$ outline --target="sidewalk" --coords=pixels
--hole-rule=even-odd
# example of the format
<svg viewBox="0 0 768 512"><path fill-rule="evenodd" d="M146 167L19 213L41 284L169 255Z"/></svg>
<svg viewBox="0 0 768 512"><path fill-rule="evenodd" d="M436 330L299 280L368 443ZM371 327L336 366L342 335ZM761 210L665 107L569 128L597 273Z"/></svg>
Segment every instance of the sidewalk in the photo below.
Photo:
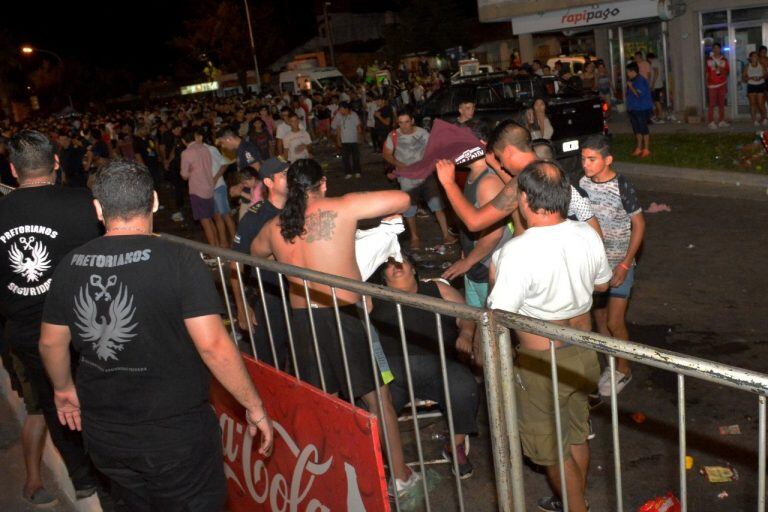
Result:
<svg viewBox="0 0 768 512"><path fill-rule="evenodd" d="M25 469L20 438L21 432L21 424L25 415L23 403L11 389L7 373L0 367L0 465L3 476L0 480L0 510L7 512L22 512L42 510L29 504L22 498L21 491L25 478ZM43 510L57 512L100 512L101 508L96 496L74 502L74 492L59 455L48 438L43 459L43 479L47 487L59 500L58 504Z"/></svg>
<svg viewBox="0 0 768 512"><path fill-rule="evenodd" d="M617 171L630 176L640 176L667 179L693 181L703 183L720 184L736 186L755 187L764 188L768 194L768 175L737 172L708 170L691 168L670 167L621 161L617 161L613 164Z"/></svg>
<svg viewBox="0 0 768 512"><path fill-rule="evenodd" d="M715 130L708 128L704 116L704 120L701 124L695 125L687 124L681 119L677 122L666 122L662 124L653 124L650 126L651 134L667 134L714 133L727 133L731 134L744 133L753 133L759 131L768 130L766 127L755 127L751 120L746 120L740 119L733 122L731 126L727 128L719 128ZM610 133L619 134L631 134L632 130L627 113L612 111L611 118L608 123Z"/></svg>

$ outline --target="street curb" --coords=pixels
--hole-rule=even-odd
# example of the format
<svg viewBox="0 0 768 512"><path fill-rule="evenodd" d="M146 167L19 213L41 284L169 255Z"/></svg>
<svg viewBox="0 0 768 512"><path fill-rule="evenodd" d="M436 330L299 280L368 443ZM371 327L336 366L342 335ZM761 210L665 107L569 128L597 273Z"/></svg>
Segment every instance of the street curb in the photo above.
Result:
<svg viewBox="0 0 768 512"><path fill-rule="evenodd" d="M61 491L71 508L79 512L103 512L98 497L94 495L86 499L76 500L74 489L63 461L59 453L53 445L49 436L47 436L43 456L43 463L50 471L53 477L53 485ZM0 368L0 399L7 402L16 420L22 426L26 417L26 410L23 402L11 388L9 374Z"/></svg>
<svg viewBox="0 0 768 512"><path fill-rule="evenodd" d="M700 182L764 188L768 188L768 175L763 175L737 172L733 172L688 168L669 167L622 161L614 162L615 169L623 174L641 176L692 181Z"/></svg>

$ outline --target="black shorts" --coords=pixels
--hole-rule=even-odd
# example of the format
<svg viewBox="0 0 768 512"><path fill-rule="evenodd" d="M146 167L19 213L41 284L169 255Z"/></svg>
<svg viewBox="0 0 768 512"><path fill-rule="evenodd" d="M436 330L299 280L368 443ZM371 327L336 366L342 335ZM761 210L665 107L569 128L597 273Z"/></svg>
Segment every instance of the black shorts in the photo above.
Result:
<svg viewBox="0 0 768 512"><path fill-rule="evenodd" d="M659 89L654 89L652 92L652 98L654 102L661 102L663 97L664 92L664 88L657 88Z"/></svg>
<svg viewBox="0 0 768 512"><path fill-rule="evenodd" d="M765 93L766 91L766 87L767 87L765 83L757 85L750 84L747 84L747 94L758 94Z"/></svg>
<svg viewBox="0 0 768 512"><path fill-rule="evenodd" d="M648 125L650 120L652 110L643 110L641 111L628 111L628 113L633 130L634 134L648 135L649 133Z"/></svg>
<svg viewBox="0 0 768 512"><path fill-rule="evenodd" d="M320 376L308 313L312 313L320 358L327 393L338 393L348 399L348 389L336 318L333 308L321 308L297 309L293 311L294 341L300 379L320 388L321 384ZM376 389L368 339L356 305L338 307L353 394L356 399Z"/></svg>

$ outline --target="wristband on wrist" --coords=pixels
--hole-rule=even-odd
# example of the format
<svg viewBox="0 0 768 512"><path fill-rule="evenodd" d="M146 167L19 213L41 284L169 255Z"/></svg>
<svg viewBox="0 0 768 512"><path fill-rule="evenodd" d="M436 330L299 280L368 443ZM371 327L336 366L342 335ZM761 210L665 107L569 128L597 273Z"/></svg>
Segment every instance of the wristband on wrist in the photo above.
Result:
<svg viewBox="0 0 768 512"><path fill-rule="evenodd" d="M630 266L629 266L622 262L621 264L620 262L618 266L628 271L629 269L630 271Z"/></svg>

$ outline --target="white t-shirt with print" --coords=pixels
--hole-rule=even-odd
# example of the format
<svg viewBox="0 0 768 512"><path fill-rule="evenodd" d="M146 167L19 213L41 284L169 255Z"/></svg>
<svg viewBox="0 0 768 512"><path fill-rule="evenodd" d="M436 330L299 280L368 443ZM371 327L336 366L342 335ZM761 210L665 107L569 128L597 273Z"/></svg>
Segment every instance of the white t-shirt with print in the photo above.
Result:
<svg viewBox="0 0 768 512"><path fill-rule="evenodd" d="M603 284L611 280L612 274L601 238L587 223L567 220L552 226L528 228L522 235L509 241L493 254L492 260L496 270L496 281L487 301L488 307L544 320L560 320L572 318L589 311L592 305L592 296L595 284Z"/></svg>

